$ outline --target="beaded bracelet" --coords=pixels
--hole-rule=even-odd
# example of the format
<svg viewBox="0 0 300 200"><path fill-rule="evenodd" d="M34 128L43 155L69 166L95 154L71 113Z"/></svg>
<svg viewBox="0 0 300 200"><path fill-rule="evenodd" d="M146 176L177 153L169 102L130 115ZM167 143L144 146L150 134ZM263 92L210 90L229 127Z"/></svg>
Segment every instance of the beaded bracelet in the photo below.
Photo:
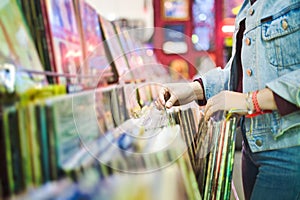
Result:
<svg viewBox="0 0 300 200"><path fill-rule="evenodd" d="M258 90L256 92L255 90L252 94L252 101L254 108L255 112L250 114L246 115L246 118L250 118L260 115L268 113L269 113L273 112L269 110L265 110L265 111L260 108L257 98Z"/></svg>
<svg viewBox="0 0 300 200"><path fill-rule="evenodd" d="M261 112L262 111L259 105L257 98L258 90L257 90L253 92L252 95L252 101L254 106L255 112Z"/></svg>

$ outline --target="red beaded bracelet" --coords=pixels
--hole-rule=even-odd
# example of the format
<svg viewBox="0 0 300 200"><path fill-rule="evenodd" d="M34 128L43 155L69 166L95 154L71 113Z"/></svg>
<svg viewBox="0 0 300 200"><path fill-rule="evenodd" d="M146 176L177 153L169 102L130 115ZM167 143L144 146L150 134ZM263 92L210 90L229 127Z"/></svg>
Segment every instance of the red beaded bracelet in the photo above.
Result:
<svg viewBox="0 0 300 200"><path fill-rule="evenodd" d="M267 110L265 111L260 108L257 98L258 91L259 90L255 91L252 94L252 101L254 108L255 112L251 114L246 115L247 118L251 118L256 116L268 113L270 113L273 111Z"/></svg>
<svg viewBox="0 0 300 200"><path fill-rule="evenodd" d="M257 98L258 90L257 90L253 92L252 96L252 100L254 107L255 111L257 112L261 112L262 111L259 105Z"/></svg>

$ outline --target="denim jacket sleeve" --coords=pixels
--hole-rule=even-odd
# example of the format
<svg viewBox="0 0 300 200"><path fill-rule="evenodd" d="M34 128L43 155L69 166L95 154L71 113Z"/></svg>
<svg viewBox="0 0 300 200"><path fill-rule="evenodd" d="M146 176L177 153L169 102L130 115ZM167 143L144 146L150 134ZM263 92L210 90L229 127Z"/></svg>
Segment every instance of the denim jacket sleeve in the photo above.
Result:
<svg viewBox="0 0 300 200"><path fill-rule="evenodd" d="M278 78L271 82L267 83L267 87L268 87L277 94L288 101L294 104L298 107L300 107L300 69L293 71Z"/></svg>
<svg viewBox="0 0 300 200"><path fill-rule="evenodd" d="M219 67L209 71L200 77L201 78L203 83L205 96L207 100L213 96L217 94L223 90L228 90L229 88L229 83L230 71L231 61L229 61L225 67L226 68L222 69Z"/></svg>

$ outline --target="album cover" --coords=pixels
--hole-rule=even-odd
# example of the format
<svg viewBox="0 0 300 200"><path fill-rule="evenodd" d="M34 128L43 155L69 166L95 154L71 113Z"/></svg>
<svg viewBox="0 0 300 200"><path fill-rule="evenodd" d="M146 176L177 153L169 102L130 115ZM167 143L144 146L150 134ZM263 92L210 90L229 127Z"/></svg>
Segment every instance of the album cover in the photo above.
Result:
<svg viewBox="0 0 300 200"><path fill-rule="evenodd" d="M153 68L152 70L151 64L156 64L157 60L153 58L155 57L152 50L149 45L145 45L140 42L138 37L136 35L143 30L137 29L132 29L122 28L119 22L114 22L114 26L120 42L122 48L126 58L128 62L129 67L135 80L149 80L147 81L152 80L154 75L150 77L146 75L148 74L152 74L153 72Z"/></svg>
<svg viewBox="0 0 300 200"><path fill-rule="evenodd" d="M45 10L44 9L46 15L43 16L47 22L43 22L49 26L51 46L53 50L53 55L55 70L58 74L62 75L57 78L58 83L65 84L79 84L82 80L78 77L81 73L81 69L83 60L82 55L82 49L80 39L79 30L77 24L72 0L45 0L45 2L41 1L41 3Z"/></svg>
<svg viewBox="0 0 300 200"><path fill-rule="evenodd" d="M35 114L35 109L34 104L31 102L26 105L26 110L25 112L27 121L26 126L27 141L29 145L29 151L31 162L31 168L33 180L34 185L41 185L43 177L42 176L42 171L41 166L42 168L40 157L40 148L37 135L38 133Z"/></svg>
<svg viewBox="0 0 300 200"><path fill-rule="evenodd" d="M57 148L55 139L54 126L55 125L54 122L55 121L54 116L54 111L51 105L51 101L47 104L45 99L46 120L47 124L46 123L47 129L47 141L49 149L48 148L49 155L49 159L50 175L50 179L52 180L56 180L59 178L60 174L60 172L58 168L58 161Z"/></svg>
<svg viewBox="0 0 300 200"><path fill-rule="evenodd" d="M123 52L128 64L128 66L132 72L134 79L140 79L142 78L142 74L140 74L138 69L137 68L139 65L139 60L141 63L141 59L140 61L137 53L135 48L134 50L134 44L128 32L128 30L122 28L119 23L115 22L112 22L120 44L122 51Z"/></svg>
<svg viewBox="0 0 300 200"><path fill-rule="evenodd" d="M233 169L234 163L235 147L236 129L236 117L232 117L234 118L230 119L230 130L229 134L230 136L229 141L230 145L229 143L228 158L226 170L226 177L224 189L224 193L223 197L224 199L228 199L230 198L231 190L231 186Z"/></svg>
<svg viewBox="0 0 300 200"><path fill-rule="evenodd" d="M223 148L225 148L226 142L225 143L226 137L225 138L226 125L226 121L218 121L220 122L216 122L216 125L220 126L220 135L218 139L218 146L216 146L217 150L217 153L215 159L215 163L216 163L214 171L214 178L212 182L211 198L216 198L219 186L218 188L218 184L220 180L221 182L220 178L222 161L223 157L222 158Z"/></svg>
<svg viewBox="0 0 300 200"><path fill-rule="evenodd" d="M105 134L107 131L107 129L105 121L105 113L102 108L103 108L102 101L103 96L101 90L97 89L99 90L95 90L94 105L95 111L96 117L97 115L98 126L102 134Z"/></svg>
<svg viewBox="0 0 300 200"><path fill-rule="evenodd" d="M105 118L105 122L107 130L110 131L114 129L116 125L117 121L112 112L112 101L111 96L112 90L111 88L107 90L103 90L102 95L102 103L99 105L101 106L104 113Z"/></svg>
<svg viewBox="0 0 300 200"><path fill-rule="evenodd" d="M95 106L94 91L88 91L79 94L75 94L71 97L72 99L72 106L73 120L76 126L77 134L81 143L82 147L83 148L85 148L88 152L90 149L90 144L95 142L101 135L101 131L98 126L97 116L95 110Z"/></svg>
<svg viewBox="0 0 300 200"><path fill-rule="evenodd" d="M128 40L132 39L129 37L128 30L126 29L122 29L122 28L119 23L115 22L112 22L113 25L116 33L118 37L122 51L123 51L125 57L127 58L128 62L130 62L130 59L133 54L130 54L134 52L133 46L131 46L129 45L127 40ZM131 68L133 67L129 65L130 69Z"/></svg>
<svg viewBox="0 0 300 200"><path fill-rule="evenodd" d="M28 1L26 0L22 0L22 8L23 8L26 19L31 31L31 34L35 43L36 48L37 48L40 59L45 70L50 72L54 72L55 70L53 63L52 56L53 58L53 53L51 47L49 45L47 40L50 40L50 33L48 29L46 21L47 21L47 18L44 19L43 12L42 4L40 0L32 0ZM47 79L49 83L53 84L55 79L55 77L51 76L47 76Z"/></svg>
<svg viewBox="0 0 300 200"><path fill-rule="evenodd" d="M24 18L29 29L30 34L32 37L34 41L36 37L35 38L35 33L34 29L32 12L31 5L31 4L27 2L29 1L23 0L18 0L19 3L18 4L24 17Z"/></svg>
<svg viewBox="0 0 300 200"><path fill-rule="evenodd" d="M24 18L18 5L15 0L8 0L2 3L0 9L0 54L14 61L18 68L26 70L32 70L36 71L43 72L44 70L39 58L38 54ZM46 84L46 76L42 75L33 74L29 73L28 78L37 83L38 84Z"/></svg>
<svg viewBox="0 0 300 200"><path fill-rule="evenodd" d="M209 133L211 136L213 148L212 148L210 153L209 156L210 162L209 160L210 167L208 167L208 171L206 179L204 197L204 199L210 199L210 197L213 185L213 181L215 178L216 162L217 150L219 145L219 141L220 133L219 135L220 125L215 125L210 127L210 131Z"/></svg>
<svg viewBox="0 0 300 200"><path fill-rule="evenodd" d="M103 130L101 134L106 134L106 132L112 131L116 126L119 122L120 124L123 119L122 115L123 115L120 107L118 107L119 103L119 99L116 88L118 88L119 87L114 85L112 86L104 87L97 90L96 89L94 101L95 99L95 108L96 114L98 118L99 128Z"/></svg>
<svg viewBox="0 0 300 200"><path fill-rule="evenodd" d="M227 126L225 136L227 136L227 145L223 147L226 149L223 149L225 153L224 156L224 162L223 169L222 181L219 187L219 197L223 199L224 197L225 192L225 188L227 184L226 181L228 173L228 166L231 152L230 148L231 144L231 134L232 120L226 120L226 128Z"/></svg>
<svg viewBox="0 0 300 200"><path fill-rule="evenodd" d="M14 194L14 186L15 184L13 174L13 165L11 147L11 140L9 130L9 116L8 118L9 112L9 108L8 108L1 106L1 110L0 115L1 115L1 119L0 144L0 151L2 160L0 163L1 168L0 172L1 182L1 189L4 197L7 197L13 194Z"/></svg>
<svg viewBox="0 0 300 200"><path fill-rule="evenodd" d="M121 113L122 109L120 104L119 106L119 98L117 92L117 88L115 87L113 88L112 88L110 92L111 104L111 110L112 114L115 124L116 127L122 124L123 121L124 123L124 115Z"/></svg>
<svg viewBox="0 0 300 200"><path fill-rule="evenodd" d="M22 167L23 164L21 159L21 139L19 136L19 126L18 115L17 110L15 106L11 106L13 107L10 107L7 114L8 114L8 127L10 140L10 144L12 157L13 175L14 181L14 192L15 194L19 193L25 189L25 181L23 172Z"/></svg>
<svg viewBox="0 0 300 200"><path fill-rule="evenodd" d="M69 95L51 98L45 100L46 110L47 116L49 149L50 152L56 156L50 158L50 162L51 168L56 169L57 175L59 177L61 176L62 170L66 170L70 171L78 169L79 164L82 162L93 160L94 153L97 152L93 145L102 133L98 125L97 117L95 109L94 91L88 91L79 94ZM89 163L81 163L85 165Z"/></svg>
<svg viewBox="0 0 300 200"><path fill-rule="evenodd" d="M120 116L121 122L123 122L130 118L129 117L127 108L126 104L126 100L124 88L123 86L120 86L116 87L116 93L118 101L118 105L120 109Z"/></svg>
<svg viewBox="0 0 300 200"><path fill-rule="evenodd" d="M32 165L32 163L30 157L30 145L28 142L28 136L26 126L28 119L26 115L26 107L21 105L19 105L17 106L18 112L19 134L20 142L21 155L20 159L22 163L22 169L24 176L24 180L26 184L26 187L31 187L33 184Z"/></svg>
<svg viewBox="0 0 300 200"><path fill-rule="evenodd" d="M133 78L130 71L129 72L129 67L128 62L121 47L120 42L113 25L112 22L108 21L108 20L101 16L99 16L100 23L102 32L104 37L104 41L105 45L108 49L109 55L108 54L108 59L109 63L111 63L113 67L115 67L117 77L123 81L132 80Z"/></svg>
<svg viewBox="0 0 300 200"><path fill-rule="evenodd" d="M83 0L74 0L75 10L77 20L80 34L83 51L83 55L84 61L83 66L81 70L84 75L94 76L85 80L86 84L91 87L95 87L99 84L106 82L107 76L112 76L108 74L111 73L111 68L106 56L99 20L96 10Z"/></svg>
<svg viewBox="0 0 300 200"><path fill-rule="evenodd" d="M37 129L37 138L38 144L40 148L40 152L41 170L43 179L42 182L44 183L50 181L50 174L49 149L48 142L47 129L46 112L45 108L42 100L36 103L35 104L35 113Z"/></svg>
<svg viewBox="0 0 300 200"><path fill-rule="evenodd" d="M47 117L51 120L49 125L53 127L47 130L50 132L48 133L51 138L49 138L50 146L52 150L51 154L54 153L56 157L52 161L52 166L55 167L55 162L57 167L61 168L65 162L67 162L76 152L80 150L80 140L77 133L76 126L73 115L72 100L72 95L65 95L67 96L62 96L50 98L45 100L45 105L47 108ZM58 174L60 173L58 170Z"/></svg>
<svg viewBox="0 0 300 200"><path fill-rule="evenodd" d="M224 124L225 128L224 132L221 134L224 134L223 149L222 147L221 157L219 174L216 193L216 198L219 199L222 197L223 189L225 178L225 174L227 158L228 148L229 140L230 122L231 121L225 121L224 119Z"/></svg>

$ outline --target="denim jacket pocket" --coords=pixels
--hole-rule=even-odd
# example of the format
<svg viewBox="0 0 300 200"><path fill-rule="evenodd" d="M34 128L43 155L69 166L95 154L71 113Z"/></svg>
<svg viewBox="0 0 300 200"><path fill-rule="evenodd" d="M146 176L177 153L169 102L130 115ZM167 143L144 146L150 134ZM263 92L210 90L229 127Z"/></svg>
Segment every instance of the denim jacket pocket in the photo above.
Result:
<svg viewBox="0 0 300 200"><path fill-rule="evenodd" d="M300 45L300 3L291 5L291 6L272 16L265 18L261 20L262 24L262 38L266 48L269 61L272 65L278 68L278 70L292 66L300 63L300 57L299 53Z"/></svg>

